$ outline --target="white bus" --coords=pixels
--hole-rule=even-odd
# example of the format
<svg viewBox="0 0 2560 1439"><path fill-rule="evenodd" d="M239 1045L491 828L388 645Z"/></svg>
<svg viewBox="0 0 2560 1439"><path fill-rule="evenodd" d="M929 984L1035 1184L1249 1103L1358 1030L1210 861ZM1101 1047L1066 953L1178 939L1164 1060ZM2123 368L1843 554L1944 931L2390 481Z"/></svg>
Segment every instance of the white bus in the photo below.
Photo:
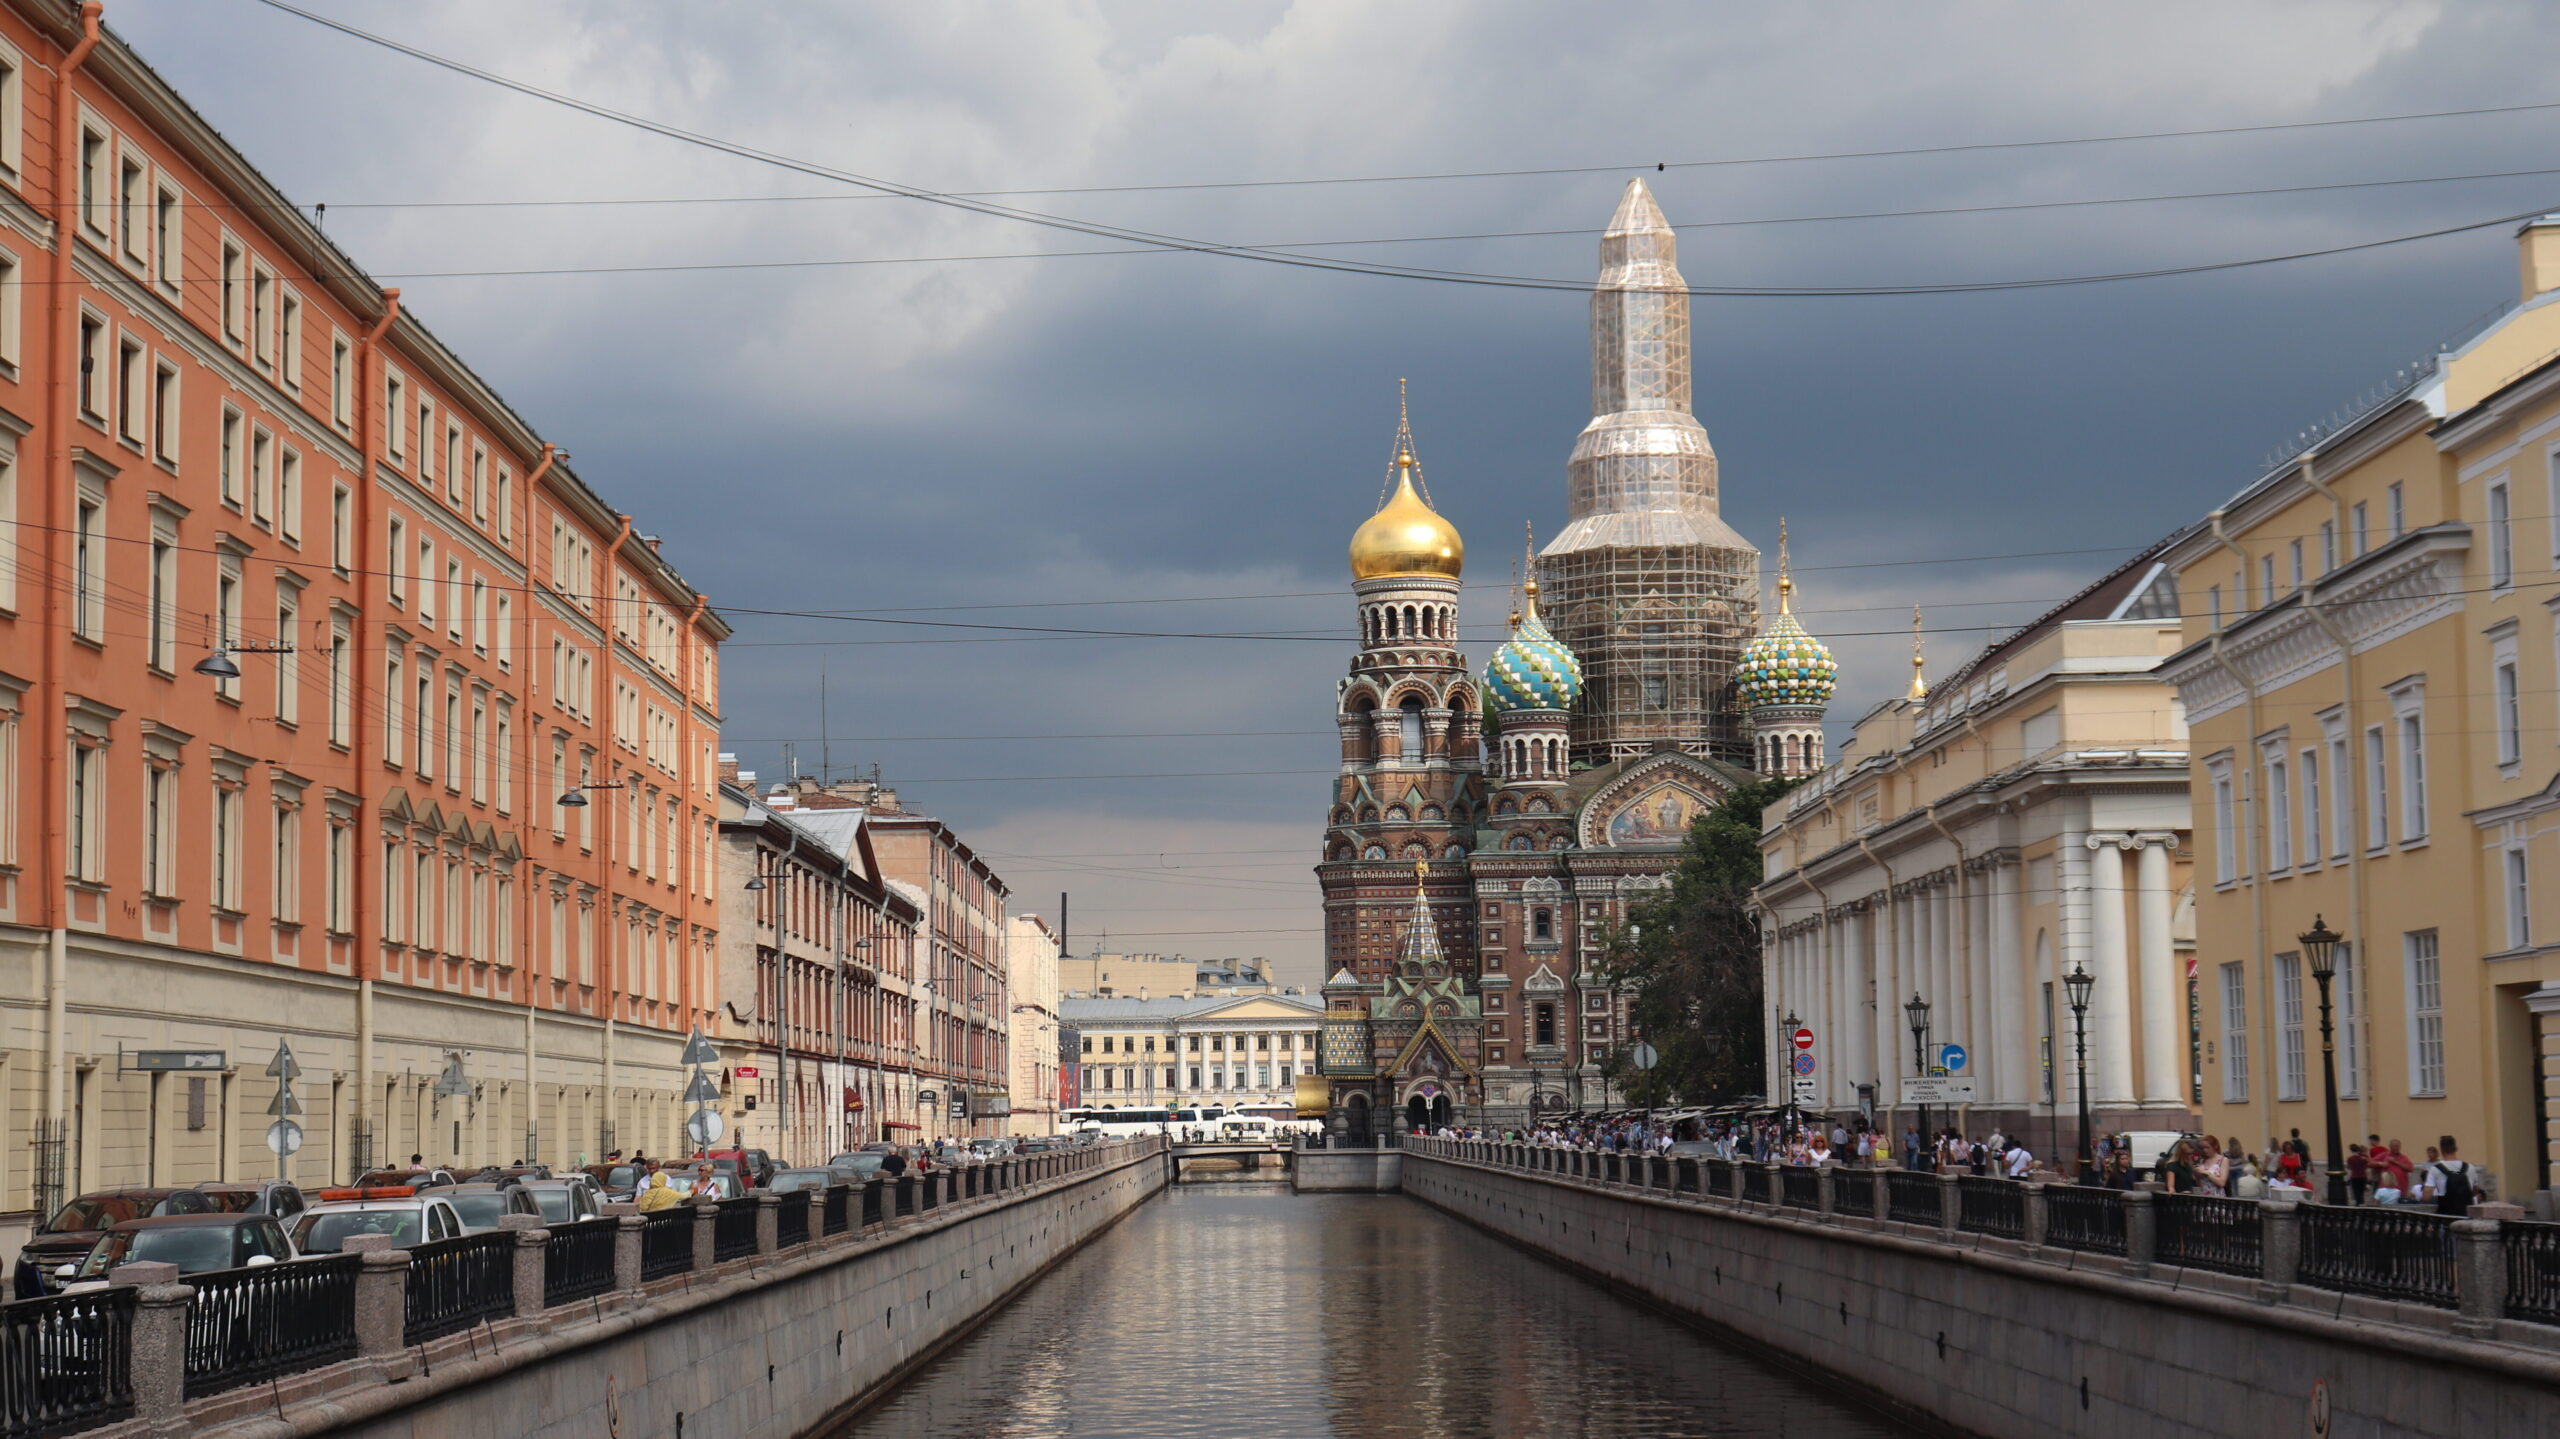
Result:
<svg viewBox="0 0 2560 1439"><path fill-rule="evenodd" d="M1178 1121L1177 1116L1185 1112L1162 1108L1132 1107L1073 1109L1063 1112L1060 1117L1061 1129L1067 1133L1098 1133L1107 1138L1129 1138L1167 1133Z"/></svg>

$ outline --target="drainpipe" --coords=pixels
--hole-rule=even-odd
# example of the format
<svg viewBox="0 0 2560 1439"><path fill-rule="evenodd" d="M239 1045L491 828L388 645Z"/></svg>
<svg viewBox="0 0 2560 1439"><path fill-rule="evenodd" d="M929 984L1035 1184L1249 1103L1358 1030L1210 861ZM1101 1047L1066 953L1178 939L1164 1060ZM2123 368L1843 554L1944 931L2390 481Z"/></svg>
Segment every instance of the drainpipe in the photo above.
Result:
<svg viewBox="0 0 2560 1439"><path fill-rule="evenodd" d="M565 455L555 444L544 443L539 464L526 477L518 497L519 513L517 532L526 548L524 602L517 626L519 639L515 649L523 668L526 701L520 726L526 799L525 825L528 835L539 827L533 822L544 791L538 763L538 729L534 721L533 615L537 593L530 556L533 547L532 498L542 480ZM527 1119L522 1157L527 1163L538 1161L537 1010L540 976L534 971L534 916L540 900L528 868L518 913L519 945L517 952L525 1006L524 1081Z"/></svg>
<svg viewBox="0 0 2560 1439"><path fill-rule="evenodd" d="M607 901L603 911L609 918L608 941L597 946L601 1020L601 1069L605 1090L603 1103L604 1125L612 1127L617 1009L622 995L623 965L615 960L616 949L610 938L615 934L628 936L628 927ZM600 891L610 894L613 861L611 851L613 822L602 825L603 838L598 847ZM619 514L619 530L602 558L608 577L621 550L634 531L630 515ZM602 641L603 654L610 660L615 642L609 622ZM598 596L609 608L612 603L610 584L599 588ZM627 819L633 791L625 789L620 805ZM631 786L637 782L631 778L617 778L615 782ZM610 663L605 669L610 679Z"/></svg>
<svg viewBox="0 0 2560 1439"><path fill-rule="evenodd" d="M357 1087L354 1122L367 1143L367 1164L380 1164L372 1117L375 1010L375 976L379 966L380 926L366 923L366 884L369 856L380 847L375 836L365 834L361 805L351 831L357 836L352 879L353 969L356 977ZM355 532L369 538L373 533L374 497L377 491L376 452L381 430L372 398L379 344L400 313L400 290L383 289L384 313L357 341L354 411L359 427L360 474L355 489L359 510ZM353 754L354 787L359 794L369 787L374 767L368 763L373 727L361 724L355 727ZM384 580L379 566L358 563L359 611L367 616L380 614L378 592ZM359 714L369 667L359 665L354 690Z"/></svg>
<svg viewBox="0 0 2560 1439"><path fill-rule="evenodd" d="M2262 958L2271 954L2265 905L2266 877L2256 864L2259 847L2255 839L2260 813L2256 786L2247 783L2258 726L2258 693L2246 675L2226 658L2223 651L2223 627L2217 626L2208 641L2212 658L2243 690L2246 735L2235 756L2236 802L2243 810L2243 821L2239 826L2253 867L2246 876L2251 890L2254 953ZM2246 594L2249 557L2227 534L2224 509L2216 508L2207 517L2211 539L2240 559L2243 598ZM2261 1018L2267 1022L2267 1045L2261 1059L2274 1061L2272 1040L2272 962L2261 966ZM2271 1083L2253 1083L2254 1104L2260 1115L2258 1127L2272 1134ZM2221 1056L2226 1074L2230 1058L2227 1053ZM2203 982L2200 951L2199 986Z"/></svg>
<svg viewBox="0 0 2560 1439"><path fill-rule="evenodd" d="M45 627L41 684L34 712L39 739L44 831L36 873L46 920L46 1115L58 1165L68 1165L68 788L67 671L69 631L74 618L66 604ZM54 128L56 213L50 302L54 355L46 413L53 427L47 457L51 478L44 488L40 573L48 584L64 571L65 505L75 486L71 457L77 390L71 379L78 365L75 246L77 205L63 200L77 195L77 139L76 98L71 80L100 41L101 0L87 0L80 8L81 38L67 53L56 79ZM61 1193L48 1193L39 1168L36 1197L39 1209L61 1202L78 1179L64 1170ZM65 597L76 597L76 586L65 585Z"/></svg>
<svg viewBox="0 0 2560 1439"><path fill-rule="evenodd" d="M2345 803L2344 810L2349 830L2348 856L2351 932L2363 946L2367 932L2362 868L2364 817L2358 810L2363 790L2346 772L2329 776ZM2316 589L2305 594L2305 610L2340 653L2341 710L2347 753L2352 756L2362 734L2356 705L2355 660L2351 646L2316 599ZM2315 474L2316 452L2305 452L2298 471L2304 483L2329 501L2333 514L2332 528L2342 549L2346 532L2344 499ZM2373 1086L2359 1078L2357 1104L2360 1128L2372 1133L2370 1107ZM2364 1000L2369 1006L2374 969L2369 947L2361 973L2366 985ZM2370 1054L2360 1048L2358 1055L2370 1064ZM2314 843L2325 845L2325 837L2314 836Z"/></svg>
<svg viewBox="0 0 2560 1439"><path fill-rule="evenodd" d="M697 967L692 961L695 943L695 902L704 877L717 874L716 854L695 852L701 826L696 818L688 813L679 901L678 1000L689 1021L693 1012L691 981ZM693 722L696 677L695 644L699 622L707 610L707 596L697 591L694 608L685 623L680 651L678 685L681 716L678 759L678 780L688 812L698 803L697 792L702 777L695 772L694 759L697 746ZM716 795L704 812L716 813Z"/></svg>

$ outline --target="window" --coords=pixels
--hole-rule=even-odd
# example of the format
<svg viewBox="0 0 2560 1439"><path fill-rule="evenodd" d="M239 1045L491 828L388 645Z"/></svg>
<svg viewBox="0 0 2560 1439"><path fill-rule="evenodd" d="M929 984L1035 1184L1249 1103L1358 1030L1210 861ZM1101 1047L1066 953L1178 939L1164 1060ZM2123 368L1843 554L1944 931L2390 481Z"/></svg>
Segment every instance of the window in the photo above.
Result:
<svg viewBox="0 0 2560 1439"><path fill-rule="evenodd" d="M2321 574L2326 575L2337 567L2339 560L2336 525L2334 521L2323 521L2319 529Z"/></svg>
<svg viewBox="0 0 2560 1439"><path fill-rule="evenodd" d="M172 469L177 467L180 450L180 370L164 360L156 366L153 384L153 454L160 463Z"/></svg>
<svg viewBox="0 0 2560 1439"><path fill-rule="evenodd" d="M249 482L252 521L272 525L274 439L270 432L261 427L253 427L250 448L251 460Z"/></svg>
<svg viewBox="0 0 2560 1439"><path fill-rule="evenodd" d="M17 605L19 488L14 453L0 451L0 610L14 611ZM0 822L0 833L10 829L6 822Z"/></svg>
<svg viewBox="0 0 2560 1439"><path fill-rule="evenodd" d="M295 666L297 655L287 648L274 656L275 702L275 717L281 724L292 725L298 723L298 677ZM279 585L276 601L274 643L280 646L291 646L297 630L297 616L294 596L290 589Z"/></svg>
<svg viewBox="0 0 2560 1439"><path fill-rule="evenodd" d="M301 458L298 452L288 447L282 447L277 458L277 516L280 535L288 542L298 545L301 528Z"/></svg>
<svg viewBox="0 0 2560 1439"><path fill-rule="evenodd" d="M77 390L80 408L84 417L104 428L106 421L103 393L107 378L106 360L103 354L105 325L103 321L84 309L79 317L78 360L80 371Z"/></svg>
<svg viewBox="0 0 2560 1439"><path fill-rule="evenodd" d="M2444 1092L2444 1041L2438 932L2433 930L2404 933L2404 962L2408 1024L2409 1088L2414 1097L2440 1097Z"/></svg>
<svg viewBox="0 0 2560 1439"><path fill-rule="evenodd" d="M173 870L172 827L175 819L174 792L175 777L172 771L156 763L146 767L143 893L152 896L166 895Z"/></svg>
<svg viewBox="0 0 2560 1439"><path fill-rule="evenodd" d="M2335 973L2332 990L2336 1016L2336 1051L2339 1069L2338 1080L2339 1092L2342 1097L2359 1097L2361 1092L2360 1081L2362 1053L2361 1001L2356 958L2353 943L2341 942L2335 950Z"/></svg>
<svg viewBox="0 0 2560 1439"><path fill-rule="evenodd" d="M108 141L100 131L83 124L80 137L78 188L78 204L83 227L101 237L105 236L108 219L105 208L107 200L106 159Z"/></svg>
<svg viewBox="0 0 2560 1439"><path fill-rule="evenodd" d="M73 583L73 623L75 635L93 642L103 642L105 595L104 553L105 547L103 502L85 494L79 500L75 512Z"/></svg>
<svg viewBox="0 0 2560 1439"><path fill-rule="evenodd" d="M24 118L26 101L23 79L24 59L16 48L0 41L0 168L12 175L22 174Z"/></svg>
<svg viewBox="0 0 2560 1439"><path fill-rule="evenodd" d="M222 411L218 456L218 478L222 502L236 510L242 508L244 503L241 444L243 419L239 411L226 405Z"/></svg>
<svg viewBox="0 0 2560 1439"><path fill-rule="evenodd" d="M332 743L344 746L352 744L352 710L348 666L350 662L350 639L346 621L338 618L333 623L329 655L328 675L330 715L330 736Z"/></svg>
<svg viewBox="0 0 2560 1439"><path fill-rule="evenodd" d="M212 903L217 907L237 912L241 909L240 791L218 780L214 789L212 875Z"/></svg>
<svg viewBox="0 0 2560 1439"><path fill-rule="evenodd" d="M406 524L402 517L395 514L388 517L388 553L386 583L389 598L396 605L405 601Z"/></svg>
<svg viewBox="0 0 2560 1439"><path fill-rule="evenodd" d="M435 547L432 538L422 537L418 544L418 596L416 611L421 622L432 624L437 603L437 583L434 566Z"/></svg>
<svg viewBox="0 0 2560 1439"><path fill-rule="evenodd" d="M403 762L405 753L402 731L403 683L404 659L402 650L395 644L388 651L385 662L384 709L384 762L397 769Z"/></svg>
<svg viewBox="0 0 2560 1439"><path fill-rule="evenodd" d="M118 436L138 449L144 447L149 416L146 407L145 371L147 364L145 348L138 338L127 335L119 338L114 378Z"/></svg>
<svg viewBox="0 0 2560 1439"><path fill-rule="evenodd" d="M2505 588L2513 583L2513 566L2511 510L2509 487L2503 479L2487 487L2487 536L2489 585L2494 588Z"/></svg>
<svg viewBox="0 0 2560 1439"><path fill-rule="evenodd" d="M2368 848L2378 850L2388 842L2387 772L2388 766L2383 726L2375 725L2367 728L2364 737L2366 769L2366 842Z"/></svg>
<svg viewBox="0 0 2560 1439"><path fill-rule="evenodd" d="M403 378L398 373L386 373L383 419L386 454L395 465L405 458L404 436L406 431L406 390Z"/></svg>
<svg viewBox="0 0 2560 1439"><path fill-rule="evenodd" d="M2400 838L2404 843L2424 839L2428 832L2423 691L2413 687L2394 695L2396 728L2399 751L2399 781L2402 803Z"/></svg>
<svg viewBox="0 0 2560 1439"><path fill-rule="evenodd" d="M2521 714L2517 664L2512 652L2513 640L2511 636L2504 641L2509 652L2497 660L2493 670L2493 684L2497 738L2497 762L2502 766L2515 766L2521 761Z"/></svg>
<svg viewBox="0 0 2560 1439"><path fill-rule="evenodd" d="M2223 621L2222 588L2218 585L2208 586L2208 606L2210 626L2215 629L2221 628Z"/></svg>
<svg viewBox="0 0 2560 1439"><path fill-rule="evenodd" d="M510 594L502 591L496 595L496 610L494 648L498 666L502 671L512 669L512 599Z"/></svg>
<svg viewBox="0 0 2560 1439"><path fill-rule="evenodd" d="M2322 813L2324 794L2322 789L2321 756L2319 749L2304 749L2298 757L2298 771L2301 806L2301 824L2298 851L2300 862L2306 866L2315 864L2321 855L2324 836Z"/></svg>
<svg viewBox="0 0 2560 1439"><path fill-rule="evenodd" d="M2507 940L2506 948L2523 950L2531 945L2529 866L2527 852L2520 846L2511 846L2504 851L2504 884Z"/></svg>
<svg viewBox="0 0 2560 1439"><path fill-rule="evenodd" d="M2207 762L2211 786L2216 857L2216 882L2227 883L2234 881L2239 875L2239 839L2236 821L2236 808L2233 779L2228 758Z"/></svg>
<svg viewBox="0 0 2560 1439"><path fill-rule="evenodd" d="M174 291L180 287L183 258L183 226L180 197L176 191L164 185L158 188L155 204L155 244L157 279L164 288Z"/></svg>
<svg viewBox="0 0 2560 1439"><path fill-rule="evenodd" d="M274 327L276 281L272 273L261 267L253 267L250 285L250 310L251 346L255 360L262 369L273 369L275 344Z"/></svg>
<svg viewBox="0 0 2560 1439"><path fill-rule="evenodd" d="M2369 528L2368 505L2360 500L2350 508L2352 555L2360 557L2369 551Z"/></svg>
<svg viewBox="0 0 2560 1439"><path fill-rule="evenodd" d="M2223 1100L2232 1103L2247 1102L2249 1094L2247 1007L2247 987L2244 966L2234 961L2221 966Z"/></svg>
<svg viewBox="0 0 2560 1439"><path fill-rule="evenodd" d="M300 845L300 809L280 802L274 812L275 827L272 875L272 916L277 921L291 923L299 922L298 872Z"/></svg>
<svg viewBox="0 0 2560 1439"><path fill-rule="evenodd" d="M280 374L286 389L299 392L301 386L303 331L303 306L297 294L287 289L281 298L280 319Z"/></svg>
<svg viewBox="0 0 2560 1439"><path fill-rule="evenodd" d="M2304 544L2302 540L2296 539L2289 544L2289 563L2290 587L2296 591L2302 588L2306 580Z"/></svg>
<svg viewBox="0 0 2560 1439"><path fill-rule="evenodd" d="M228 649L242 638L242 586L238 558L226 553L218 561L216 621L216 646ZM235 676L216 680L215 690L220 698L236 701L239 697L241 680Z"/></svg>
<svg viewBox="0 0 2560 1439"><path fill-rule="evenodd" d="M342 573L348 570L352 560L352 494L344 483L334 483L332 489L331 516L331 562L333 567Z"/></svg>
<svg viewBox="0 0 2560 1439"><path fill-rule="evenodd" d="M2403 482L2394 482L2388 487L2386 495L2387 517L2389 538L2395 540L2400 538L2408 531Z"/></svg>
<svg viewBox="0 0 2560 1439"><path fill-rule="evenodd" d="M2348 855L2353 845L2353 820L2349 792L2352 776L2348 758L2346 737L2340 716L2333 715L2325 718L2330 833L2328 841L2331 854L2342 857Z"/></svg>
<svg viewBox="0 0 2560 1439"><path fill-rule="evenodd" d="M2298 954L2290 952L2274 955L2278 1028L2278 1100L2299 1101L2307 1096L2307 1057L2304 1031L2301 963Z"/></svg>
<svg viewBox="0 0 2560 1439"><path fill-rule="evenodd" d="M173 672L175 667L176 595L176 546L173 534L155 527L150 553L148 638L149 664L164 673Z"/></svg>
<svg viewBox="0 0 2560 1439"><path fill-rule="evenodd" d="M2274 554L2270 553L2259 557L2259 588L2256 607L2265 608L2276 600L2276 571Z"/></svg>
<svg viewBox="0 0 2560 1439"><path fill-rule="evenodd" d="M351 371L351 343L342 333L333 336L330 374L331 396L331 415L334 422L342 431L352 426Z"/></svg>
<svg viewBox="0 0 2560 1439"><path fill-rule="evenodd" d="M475 447L471 459L470 496L471 511L475 520L486 523L487 491L486 478L488 466L488 456L485 450Z"/></svg>
<svg viewBox="0 0 2560 1439"><path fill-rule="evenodd" d="M512 476L508 468L502 464L497 471L495 482L494 507L494 522L497 533L501 539L512 539Z"/></svg>
<svg viewBox="0 0 2560 1439"><path fill-rule="evenodd" d="M74 742L70 748L68 781L70 786L67 832L67 874L73 879L93 882L101 878L102 857L99 831L107 799L103 786L103 752L95 746Z"/></svg>
<svg viewBox="0 0 2560 1439"><path fill-rule="evenodd" d="M416 728L416 742L413 767L421 781L432 778L434 748L432 655L422 650L416 659L414 721Z"/></svg>
<svg viewBox="0 0 2560 1439"><path fill-rule="evenodd" d="M224 335L236 342L243 338L245 326L245 257L238 245L227 238L221 244L219 278L219 309Z"/></svg>
<svg viewBox="0 0 2560 1439"><path fill-rule="evenodd" d="M2281 747L2269 750L2263 760L2266 794L2265 818L2268 869L2273 873L2290 869L2292 862L2292 807L2289 768Z"/></svg>
<svg viewBox="0 0 2560 1439"><path fill-rule="evenodd" d="M466 619L463 601L462 566L459 559L448 558L445 569L445 590L442 600L449 635L456 640L464 638Z"/></svg>
<svg viewBox="0 0 2560 1439"><path fill-rule="evenodd" d="M17 257L0 251L0 361L14 366L20 363L22 353L23 285Z"/></svg>

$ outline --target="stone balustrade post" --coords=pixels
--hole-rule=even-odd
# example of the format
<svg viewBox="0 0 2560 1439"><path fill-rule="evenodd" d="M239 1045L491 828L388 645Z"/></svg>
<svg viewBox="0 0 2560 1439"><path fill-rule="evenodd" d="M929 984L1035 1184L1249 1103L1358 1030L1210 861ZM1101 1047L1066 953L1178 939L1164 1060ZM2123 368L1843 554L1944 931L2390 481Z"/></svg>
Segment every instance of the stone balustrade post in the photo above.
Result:
<svg viewBox="0 0 2560 1439"><path fill-rule="evenodd" d="M359 1254L361 1266L357 1275L355 1299L355 1327L358 1356L378 1360L387 1381L404 1381L414 1370L414 1360L405 1348L405 1294L410 1255L392 1236L373 1234L348 1237L342 1245L342 1252Z"/></svg>
<svg viewBox="0 0 2560 1439"><path fill-rule="evenodd" d="M2260 1285L2256 1297L2261 1304L2283 1303L2298 1275L2301 1255L2302 1207L2296 1202L2260 1200L2259 1211L2262 1228Z"/></svg>
<svg viewBox="0 0 2560 1439"><path fill-rule="evenodd" d="M514 1312L518 1318L539 1318L545 1309L546 1256L549 1234L542 1216L512 1214L499 1216L498 1229L514 1234L513 1265Z"/></svg>
<svg viewBox="0 0 2560 1439"><path fill-rule="evenodd" d="M814 1187L801 1192L800 1197L808 1203L808 1217L804 1231L805 1243L816 1244L825 1238L825 1202L831 1185Z"/></svg>
<svg viewBox="0 0 2560 1439"><path fill-rule="evenodd" d="M767 1191L752 1195L756 1202L755 1227L755 1254L759 1257L768 1257L776 1253L779 1247L779 1204L784 1196Z"/></svg>
<svg viewBox="0 0 2560 1439"><path fill-rule="evenodd" d="M2148 1277L2156 1261L2158 1210L2156 1197L2150 1192L2134 1190L2122 1194L2126 1244L2126 1273L2133 1277Z"/></svg>
<svg viewBox="0 0 2560 1439"><path fill-rule="evenodd" d="M1957 1175L1940 1174L1935 1176L1939 1183L1941 1221L1940 1226L1942 1234L1952 1237L1960 1231L1961 1209L1960 1188Z"/></svg>
<svg viewBox="0 0 2560 1439"><path fill-rule="evenodd" d="M1783 1163L1772 1161L1763 1163L1764 1176L1763 1195L1767 1204L1773 1209L1783 1209L1784 1194Z"/></svg>
<svg viewBox="0 0 2560 1439"><path fill-rule="evenodd" d="M616 1226L614 1256L614 1290L621 1292L636 1292L642 1287L644 1218L630 1205L607 1206L610 1219Z"/></svg>
<svg viewBox="0 0 2560 1439"><path fill-rule="evenodd" d="M1891 1213L1891 1188L1886 1166L1874 1166L1870 1191L1872 1206L1872 1218L1881 1223L1889 1222Z"/></svg>
<svg viewBox="0 0 2560 1439"><path fill-rule="evenodd" d="M134 1418L166 1426L183 1426L187 1318L195 1288L178 1282L176 1265L145 1262L124 1264L109 1272L110 1287L137 1287L136 1304L129 1341L128 1373L134 1404Z"/></svg>
<svg viewBox="0 0 2560 1439"><path fill-rule="evenodd" d="M2043 1182L2023 1183L2023 1206L2022 1243L2031 1254L2040 1251L2044 1244L2048 1220L2047 1184Z"/></svg>
<svg viewBox="0 0 2560 1439"><path fill-rule="evenodd" d="M2455 1248L2455 1276L2457 1288L2457 1316L2452 1327L2456 1334L2473 1338L2495 1337L2498 1321L2505 1316L2507 1279L2502 1242L2502 1224L2496 1219L2468 1218L2455 1220L2450 1227Z"/></svg>
<svg viewBox="0 0 2560 1439"><path fill-rule="evenodd" d="M1827 1161L1816 1168L1817 1201L1816 1212L1824 1216L1835 1214L1836 1192L1834 1177L1835 1166Z"/></svg>
<svg viewBox="0 0 2560 1439"><path fill-rule="evenodd" d="M692 1271L697 1274L710 1272L716 1262L716 1227L717 1201L707 1196L690 1200L694 1218Z"/></svg>

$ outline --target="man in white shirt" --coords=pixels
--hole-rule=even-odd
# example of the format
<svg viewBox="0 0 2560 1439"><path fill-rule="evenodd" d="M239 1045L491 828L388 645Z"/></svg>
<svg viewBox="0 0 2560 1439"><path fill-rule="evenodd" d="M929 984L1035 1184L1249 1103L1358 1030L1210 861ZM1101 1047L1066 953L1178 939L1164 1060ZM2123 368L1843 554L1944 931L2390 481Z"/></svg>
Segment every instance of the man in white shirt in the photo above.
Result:
<svg viewBox="0 0 2560 1439"><path fill-rule="evenodd" d="M2033 1166L2033 1157L2028 1149L2021 1143L2011 1147L2005 1156L2007 1175L2013 1179L2023 1179Z"/></svg>

